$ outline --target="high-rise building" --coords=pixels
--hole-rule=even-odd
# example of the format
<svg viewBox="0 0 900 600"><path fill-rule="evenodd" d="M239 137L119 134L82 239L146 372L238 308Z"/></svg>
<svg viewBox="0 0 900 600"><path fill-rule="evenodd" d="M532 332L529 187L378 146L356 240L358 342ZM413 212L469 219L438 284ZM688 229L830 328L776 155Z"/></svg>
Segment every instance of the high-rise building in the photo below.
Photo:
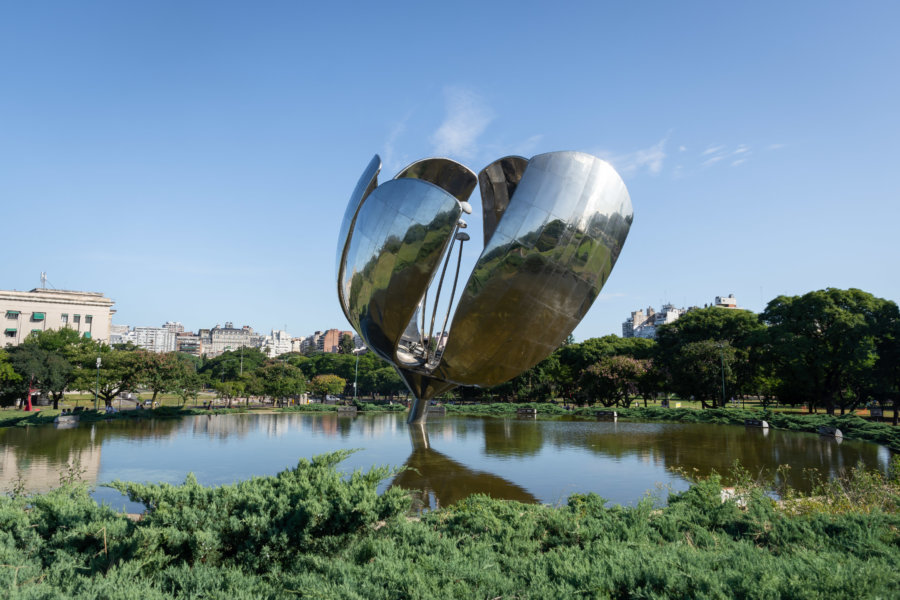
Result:
<svg viewBox="0 0 900 600"><path fill-rule="evenodd" d="M139 347L149 351L161 353L175 351L176 347L176 334L164 327L134 327L134 343Z"/></svg>
<svg viewBox="0 0 900 600"><path fill-rule="evenodd" d="M664 304L659 312L655 311L651 306L647 308L646 313L642 310L632 312L630 317L622 324L623 337L630 338L637 337L651 339L655 339L657 327L666 324L674 322L683 315L687 311L682 308L677 308L671 304Z"/></svg>
<svg viewBox="0 0 900 600"><path fill-rule="evenodd" d="M179 322L174 322L168 321L161 326L171 331L172 333L176 334L183 333L185 330L183 325Z"/></svg>
<svg viewBox="0 0 900 600"><path fill-rule="evenodd" d="M267 356L272 357L288 353L292 351L292 338L287 332L278 330L272 330L270 335L263 337L260 348Z"/></svg>
<svg viewBox="0 0 900 600"><path fill-rule="evenodd" d="M336 329L329 329L319 338L317 347L320 351L330 353L338 353L340 350L340 344L341 340L344 335L353 336L353 332L349 331L343 331Z"/></svg>

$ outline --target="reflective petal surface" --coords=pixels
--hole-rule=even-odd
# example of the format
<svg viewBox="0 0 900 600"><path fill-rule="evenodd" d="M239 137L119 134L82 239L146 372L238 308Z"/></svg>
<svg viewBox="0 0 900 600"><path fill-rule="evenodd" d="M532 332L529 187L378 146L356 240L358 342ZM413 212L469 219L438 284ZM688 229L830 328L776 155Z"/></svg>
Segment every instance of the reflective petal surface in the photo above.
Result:
<svg viewBox="0 0 900 600"><path fill-rule="evenodd" d="M599 293L619 255L633 217L630 198L622 180L607 162L583 153L559 152L539 155L531 159L465 287L451 325L446 350L433 376L460 384L486 386L500 384L526 370L553 352L577 326Z"/></svg>
<svg viewBox="0 0 900 600"><path fill-rule="evenodd" d="M577 326L603 287L621 251L634 217L631 202L623 181L608 163L586 153L552 152L527 159L511 155L489 164L477 177L482 194L485 246L461 294L449 331L424 332L418 328L419 314L424 318L426 294L454 239L468 239L459 229L459 218L476 183L476 176L464 166L447 159L427 159L413 163L389 181L377 187L380 158L374 157L356 186L345 214L338 245L338 295L348 320L372 350L395 366L416 399L408 422L423 422L427 400L457 385L494 386L516 376L552 353Z"/></svg>

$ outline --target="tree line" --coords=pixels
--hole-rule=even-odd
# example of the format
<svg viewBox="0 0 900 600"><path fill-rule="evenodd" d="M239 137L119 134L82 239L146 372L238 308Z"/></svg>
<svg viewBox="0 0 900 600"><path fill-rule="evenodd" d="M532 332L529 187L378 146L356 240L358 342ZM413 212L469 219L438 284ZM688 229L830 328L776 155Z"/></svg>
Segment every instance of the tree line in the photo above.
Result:
<svg viewBox="0 0 900 600"><path fill-rule="evenodd" d="M240 348L209 359L179 352L153 353L129 344L113 347L81 337L72 329L32 332L21 345L0 350L0 405L8 406L22 400L32 391L48 398L57 410L66 392L79 391L95 394L105 406L111 406L115 399L141 391L149 396L145 399L156 402L160 394L176 395L183 404L196 400L201 389L212 390L229 403L265 397L277 405L306 393L319 397L353 393L354 380L358 385L357 394L368 397L392 397L406 390L395 370L370 353L364 355L315 353L310 355L288 354L271 359L256 348Z"/></svg>
<svg viewBox="0 0 900 600"><path fill-rule="evenodd" d="M757 397L764 406L773 403L808 406L810 411L845 412L873 402L885 407L900 403L900 318L896 303L859 290L830 288L796 296L780 296L770 301L762 313L714 307L689 311L675 322L658 327L656 340L608 336L564 344L545 360L508 382L489 389L459 388L449 394L456 399L478 401L544 402L558 400L580 404L629 407L638 397L646 399L670 394L699 401L703 407L723 406L730 398ZM114 348L78 337L76 332L66 329L32 333L22 345L0 351L0 402L7 405L24 397L28 389L39 389L56 406L67 390L95 391L106 406L124 393L145 389L154 401L160 393L175 394L186 404L204 388L212 389L229 403L254 397L270 397L276 404L306 392L319 397L330 394L388 399L408 392L396 371L372 353L355 356L346 348L344 353L284 354L272 360L255 348L244 348L207 359L179 353L151 353L132 346Z"/></svg>
<svg viewBox="0 0 900 600"><path fill-rule="evenodd" d="M646 398L666 394L698 400L704 408L722 406L731 398L754 396L765 406L773 402L808 406L810 411L845 412L873 402L885 407L900 401L900 315L897 304L857 289L844 290L831 288L796 296L780 296L770 301L762 313L714 307L689 311L673 323L658 327L656 340L610 336L562 346L538 365L507 383L491 390L466 392L472 397L494 394L504 400L541 401L558 396L575 403L629 406L637 395Z"/></svg>

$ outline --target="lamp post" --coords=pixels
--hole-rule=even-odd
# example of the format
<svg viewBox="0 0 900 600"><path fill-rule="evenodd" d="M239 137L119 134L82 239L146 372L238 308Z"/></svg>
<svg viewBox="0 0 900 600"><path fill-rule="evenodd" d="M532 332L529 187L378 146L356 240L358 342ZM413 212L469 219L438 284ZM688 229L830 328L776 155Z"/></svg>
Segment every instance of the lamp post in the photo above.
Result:
<svg viewBox="0 0 900 600"><path fill-rule="evenodd" d="M357 353L356 356L355 374L354 381L354 402L358 401L357 400L357 391L358 373L359 353Z"/></svg>
<svg viewBox="0 0 900 600"><path fill-rule="evenodd" d="M96 362L97 375L96 376L95 399L95 411L98 410L99 386L99 370L101 366L101 358L102 357L98 356Z"/></svg>

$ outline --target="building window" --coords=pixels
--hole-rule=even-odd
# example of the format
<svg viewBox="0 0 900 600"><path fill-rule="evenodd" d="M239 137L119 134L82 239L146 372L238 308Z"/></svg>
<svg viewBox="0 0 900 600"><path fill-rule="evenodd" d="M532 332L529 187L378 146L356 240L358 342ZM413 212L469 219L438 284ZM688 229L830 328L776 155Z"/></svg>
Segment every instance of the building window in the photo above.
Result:
<svg viewBox="0 0 900 600"><path fill-rule="evenodd" d="M5 331L5 336L10 338L14 338L16 335L17 329L13 328L7 328Z"/></svg>
<svg viewBox="0 0 900 600"><path fill-rule="evenodd" d="M91 332L87 331L88 332L84 332L83 337L86 339L91 339Z"/></svg>
<svg viewBox="0 0 900 600"><path fill-rule="evenodd" d="M92 315L85 315L85 324L89 324L88 325L92 323Z"/></svg>
<svg viewBox="0 0 900 600"><path fill-rule="evenodd" d="M20 315L20 311L17 311L9 310L7 311L6 312L6 318L9 319L18 319L19 315Z"/></svg>
<svg viewBox="0 0 900 600"><path fill-rule="evenodd" d="M64 313L64 314L61 315L61 321L63 325L67 325L68 323L68 319L69 315Z"/></svg>
<svg viewBox="0 0 900 600"><path fill-rule="evenodd" d="M77 314L73 315L73 322L77 324L79 324L81 319L81 315Z"/></svg>
<svg viewBox="0 0 900 600"><path fill-rule="evenodd" d="M33 313L32 314L32 321L43 321L45 318L45 313L41 312L35 312Z"/></svg>
<svg viewBox="0 0 900 600"><path fill-rule="evenodd" d="M31 333L41 333L42 330L40 329L33 329L32 328Z"/></svg>

